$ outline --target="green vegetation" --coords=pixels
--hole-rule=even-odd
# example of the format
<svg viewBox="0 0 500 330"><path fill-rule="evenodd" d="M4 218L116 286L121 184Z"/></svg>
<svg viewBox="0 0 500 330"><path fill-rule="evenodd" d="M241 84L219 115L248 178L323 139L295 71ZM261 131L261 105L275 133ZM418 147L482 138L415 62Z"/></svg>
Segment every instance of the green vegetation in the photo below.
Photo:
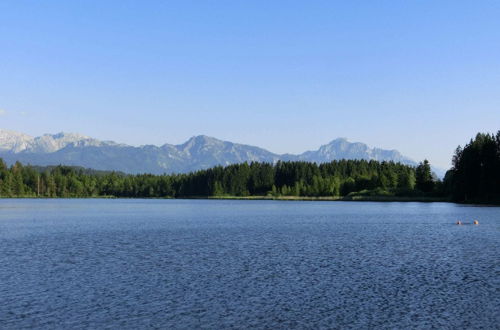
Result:
<svg viewBox="0 0 500 330"><path fill-rule="evenodd" d="M444 181L446 191L451 194L454 201L470 203L500 203L500 130L496 135L480 133L463 148L459 146L456 150L452 160L453 168L447 172Z"/></svg>
<svg viewBox="0 0 500 330"><path fill-rule="evenodd" d="M444 183L432 176L429 162L425 160L415 167L397 163L360 160L343 160L320 164L306 162L250 163L237 164L224 167L220 166L187 174L157 175L144 174L136 175L127 175L123 173L95 171L74 167L62 166L42 167L24 166L18 162L9 168L0 158L0 197L133 197L156 198L244 198L346 200L419 200L423 201L446 200L451 196L455 201L466 202L498 202L500 194L500 132L495 136L481 133L463 149L458 148L453 160L454 166L446 175Z"/></svg>
<svg viewBox="0 0 500 330"><path fill-rule="evenodd" d="M237 164L224 167L217 167L188 174L166 175L128 175L121 173L92 171L68 166L42 167L24 166L18 162L9 168L0 159L0 197L93 197L104 196L127 197L204 197L215 196L224 197L267 196L274 199L283 196L310 197L326 197L335 198L368 192L372 195L398 196L421 195L425 193L415 189L416 185L424 185L426 179L430 174L430 168L421 169L428 172L420 178L418 168L394 163L359 160L344 160L321 164L302 162L279 162L274 165L265 163Z"/></svg>

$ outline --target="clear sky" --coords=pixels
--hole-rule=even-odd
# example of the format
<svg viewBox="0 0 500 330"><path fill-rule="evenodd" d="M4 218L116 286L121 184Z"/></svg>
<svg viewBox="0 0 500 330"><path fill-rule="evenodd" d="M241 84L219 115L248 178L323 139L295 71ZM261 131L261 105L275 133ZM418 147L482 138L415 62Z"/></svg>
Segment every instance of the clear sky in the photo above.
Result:
<svg viewBox="0 0 500 330"><path fill-rule="evenodd" d="M362 1L214 1L210 0L190 1L38 1L0 0L0 128L21 131L31 135L61 132L76 132L99 138L136 145L145 144L181 143L193 135L204 134L231 141L256 145L278 153L296 153L316 148L338 137L400 151L417 160L427 158L435 165L448 168L453 150L479 132L495 132L500 129L500 0Z"/></svg>

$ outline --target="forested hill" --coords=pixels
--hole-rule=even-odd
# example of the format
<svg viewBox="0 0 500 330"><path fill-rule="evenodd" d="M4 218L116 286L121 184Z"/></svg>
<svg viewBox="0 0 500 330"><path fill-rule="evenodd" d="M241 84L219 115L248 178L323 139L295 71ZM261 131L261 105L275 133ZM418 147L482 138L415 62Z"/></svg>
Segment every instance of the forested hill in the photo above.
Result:
<svg viewBox="0 0 500 330"><path fill-rule="evenodd" d="M0 195L4 197L84 197L105 196L128 197L181 197L236 196L327 196L334 197L347 195L354 192L378 190L378 193L410 194L417 190L430 193L434 188L429 165L426 163L417 168L397 163L360 160L342 160L321 164L306 162L279 162L274 165L269 163L249 163L237 164L224 167L220 166L187 174L165 175L128 175L117 173L90 172L86 170L67 166L59 166L42 169L23 165L18 162L9 168L0 160Z"/></svg>
<svg viewBox="0 0 500 330"><path fill-rule="evenodd" d="M27 167L30 167L36 171L41 174L47 172L51 172L57 169L61 168L65 168L71 171L77 172L88 175L102 176L107 175L113 173L119 175L126 175L126 173L118 171L111 171L99 170L77 166L63 166L59 165L43 166L34 166L30 165Z"/></svg>

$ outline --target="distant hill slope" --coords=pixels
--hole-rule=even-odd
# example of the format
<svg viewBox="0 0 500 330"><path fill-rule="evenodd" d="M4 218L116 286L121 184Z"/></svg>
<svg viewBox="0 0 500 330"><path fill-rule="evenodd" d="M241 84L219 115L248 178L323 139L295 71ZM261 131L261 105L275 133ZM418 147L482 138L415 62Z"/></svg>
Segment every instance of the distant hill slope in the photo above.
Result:
<svg viewBox="0 0 500 330"><path fill-rule="evenodd" d="M165 144L161 146L148 145L137 147L117 143L110 141L102 141L82 135L70 133L61 133L53 135L47 134L40 137L34 137L21 133L0 129L0 156L9 164L19 161L23 163L42 166L63 164L107 171L113 170L128 173L150 173L154 174L171 173L182 173L209 168L214 166L253 161L274 163L280 160L301 160L321 163L341 159L360 159L399 162L416 166L416 162L394 150L387 150L376 148L371 148L362 143L352 143L343 138L336 139L314 151L307 151L298 155L285 154L279 155L258 147L229 142L202 135L193 137L184 143L179 145Z"/></svg>

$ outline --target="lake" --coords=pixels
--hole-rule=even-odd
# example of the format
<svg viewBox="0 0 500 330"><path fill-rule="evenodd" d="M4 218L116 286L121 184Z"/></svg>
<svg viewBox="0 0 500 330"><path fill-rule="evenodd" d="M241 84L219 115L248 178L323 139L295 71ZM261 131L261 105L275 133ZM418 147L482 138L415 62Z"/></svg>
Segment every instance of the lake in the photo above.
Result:
<svg viewBox="0 0 500 330"><path fill-rule="evenodd" d="M323 328L477 328L500 329L500 208L456 205L449 203L306 202L300 201L242 201L210 200L2 199L0 203L0 328L11 329L35 328L44 329L93 328L141 329L148 328L205 328L214 329L237 328L310 329ZM464 226L455 225L456 220L463 220ZM480 226L470 225L475 218Z"/></svg>

